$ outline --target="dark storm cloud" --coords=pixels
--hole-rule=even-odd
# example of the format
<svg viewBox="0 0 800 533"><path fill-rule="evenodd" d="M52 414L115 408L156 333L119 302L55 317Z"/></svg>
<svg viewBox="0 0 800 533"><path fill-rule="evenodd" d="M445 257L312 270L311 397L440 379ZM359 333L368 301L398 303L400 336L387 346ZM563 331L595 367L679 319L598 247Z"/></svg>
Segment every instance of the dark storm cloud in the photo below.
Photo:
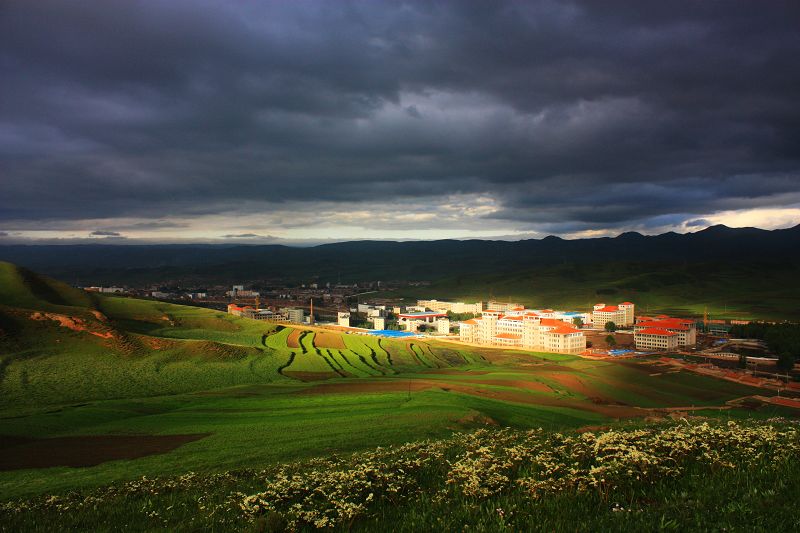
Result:
<svg viewBox="0 0 800 533"><path fill-rule="evenodd" d="M800 8L796 2L745 3L699 2L459 2L412 3L282 2L268 3L172 1L131 2L16 0L0 6L0 166L0 220L191 216L238 211L243 202L334 201L346 210L355 202L402 198L418 202L441 193L481 193L498 199L501 209L490 216L545 228L621 227L633 221L662 217L692 218L718 210L799 203L800 109L797 105Z"/></svg>
<svg viewBox="0 0 800 533"><path fill-rule="evenodd" d="M121 237L120 233L112 231L97 230L90 233L90 235L95 236Z"/></svg>

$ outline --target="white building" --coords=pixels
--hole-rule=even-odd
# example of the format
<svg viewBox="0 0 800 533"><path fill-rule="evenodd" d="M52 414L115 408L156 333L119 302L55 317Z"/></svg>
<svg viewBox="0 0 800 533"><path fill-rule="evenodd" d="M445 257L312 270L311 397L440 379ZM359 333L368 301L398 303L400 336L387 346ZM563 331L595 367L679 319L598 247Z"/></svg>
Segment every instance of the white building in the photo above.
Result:
<svg viewBox="0 0 800 533"><path fill-rule="evenodd" d="M679 344L679 334L662 328L651 327L649 328L639 328L634 332L635 345L637 350L648 351L657 351L676 350Z"/></svg>
<svg viewBox="0 0 800 533"><path fill-rule="evenodd" d="M373 329L378 330L385 330L386 322L385 324L386 320L384 317L374 317L372 321L373 323Z"/></svg>
<svg viewBox="0 0 800 533"><path fill-rule="evenodd" d="M450 320L446 318L440 318L436 323L437 327L437 331L439 334L448 335L450 332Z"/></svg>
<svg viewBox="0 0 800 533"><path fill-rule="evenodd" d="M456 302L440 301L434 299L430 300L417 300L417 307L445 313L449 312L456 313L467 313L480 314L483 310L483 302L478 302L470 304L462 302Z"/></svg>
<svg viewBox="0 0 800 533"><path fill-rule="evenodd" d="M399 319L398 321L400 325L405 326L406 331L417 331L420 324L432 324L442 318L446 318L446 313L424 311L422 312L411 312L401 313L398 315Z"/></svg>
<svg viewBox="0 0 800 533"><path fill-rule="evenodd" d="M594 305L592 316L592 322L595 327L603 327L607 322L612 322L618 327L625 327L634 325L634 311L635 307L633 303L629 302L624 302L617 305L607 305L603 303L599 303Z"/></svg>
<svg viewBox="0 0 800 533"><path fill-rule="evenodd" d="M349 327L350 325L350 313L348 312L338 312L337 315L337 322L339 326Z"/></svg>
<svg viewBox="0 0 800 533"><path fill-rule="evenodd" d="M676 340L678 346L692 346L696 344L697 334L697 328L696 324L693 320L668 317L663 315L658 317L650 319L644 319L634 325L634 335L638 350L640 341L636 340L639 333L645 330L659 329L675 334Z"/></svg>
<svg viewBox="0 0 800 533"><path fill-rule="evenodd" d="M287 319L291 322L300 323L304 323L304 312L302 308L282 308L280 311L286 315Z"/></svg>
<svg viewBox="0 0 800 533"><path fill-rule="evenodd" d="M494 301L496 300L491 300L487 303L486 310L493 311L507 311L516 308L522 308L522 305L517 303L504 302Z"/></svg>
<svg viewBox="0 0 800 533"><path fill-rule="evenodd" d="M227 291L225 295L229 297L248 298L254 298L260 296L260 294L258 291L248 290L241 289L241 290L233 288L235 290Z"/></svg>

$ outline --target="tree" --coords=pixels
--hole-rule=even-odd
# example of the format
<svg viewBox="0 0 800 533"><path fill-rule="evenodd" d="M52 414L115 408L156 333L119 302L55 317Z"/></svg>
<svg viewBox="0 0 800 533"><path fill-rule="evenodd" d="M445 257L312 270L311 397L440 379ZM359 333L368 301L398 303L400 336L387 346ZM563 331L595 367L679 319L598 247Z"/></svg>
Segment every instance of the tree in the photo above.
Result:
<svg viewBox="0 0 800 533"><path fill-rule="evenodd" d="M616 340L614 336L612 335L608 335L605 340L607 345L610 347L612 347L616 346Z"/></svg>
<svg viewBox="0 0 800 533"><path fill-rule="evenodd" d="M574 325L578 328L582 328L584 324L584 323L581 317L574 317L572 321Z"/></svg>
<svg viewBox="0 0 800 533"><path fill-rule="evenodd" d="M612 333L616 331L617 330L617 326L616 325L613 321L610 321L605 324L605 331Z"/></svg>
<svg viewBox="0 0 800 533"><path fill-rule="evenodd" d="M790 352L786 351L781 353L778 357L778 361L777 365L780 370L786 371L790 371L794 368L795 358Z"/></svg>

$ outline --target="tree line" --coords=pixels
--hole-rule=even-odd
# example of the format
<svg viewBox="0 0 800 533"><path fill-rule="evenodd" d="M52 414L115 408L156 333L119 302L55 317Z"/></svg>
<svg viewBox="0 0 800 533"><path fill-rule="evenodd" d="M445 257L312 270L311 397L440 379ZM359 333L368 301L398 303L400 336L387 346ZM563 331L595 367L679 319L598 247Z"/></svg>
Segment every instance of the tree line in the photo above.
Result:
<svg viewBox="0 0 800 533"><path fill-rule="evenodd" d="M784 370L791 370L796 361L800 358L800 324L785 323L779 324L772 324L761 322L752 322L748 324L733 325L730 332L732 338L747 338L764 340L770 351L778 356L778 367Z"/></svg>

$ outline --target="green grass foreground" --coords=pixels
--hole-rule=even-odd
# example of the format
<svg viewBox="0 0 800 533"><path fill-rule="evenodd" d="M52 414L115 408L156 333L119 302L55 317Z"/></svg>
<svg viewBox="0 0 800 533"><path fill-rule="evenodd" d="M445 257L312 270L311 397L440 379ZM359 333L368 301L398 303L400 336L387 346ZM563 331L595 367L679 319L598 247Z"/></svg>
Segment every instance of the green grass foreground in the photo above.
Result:
<svg viewBox="0 0 800 533"><path fill-rule="evenodd" d="M768 421L714 422L683 421L622 427L604 432L560 433L538 430L489 429L357 453L280 465L261 471L234 471L212 475L190 474L169 478L147 478L88 491L0 503L0 531L48 531L57 530L126 531L290 531L323 528L360 531L503 530L561 531L565 530L788 531L800 528L800 510L795 503L800 484L800 434L797 423L774 418Z"/></svg>

